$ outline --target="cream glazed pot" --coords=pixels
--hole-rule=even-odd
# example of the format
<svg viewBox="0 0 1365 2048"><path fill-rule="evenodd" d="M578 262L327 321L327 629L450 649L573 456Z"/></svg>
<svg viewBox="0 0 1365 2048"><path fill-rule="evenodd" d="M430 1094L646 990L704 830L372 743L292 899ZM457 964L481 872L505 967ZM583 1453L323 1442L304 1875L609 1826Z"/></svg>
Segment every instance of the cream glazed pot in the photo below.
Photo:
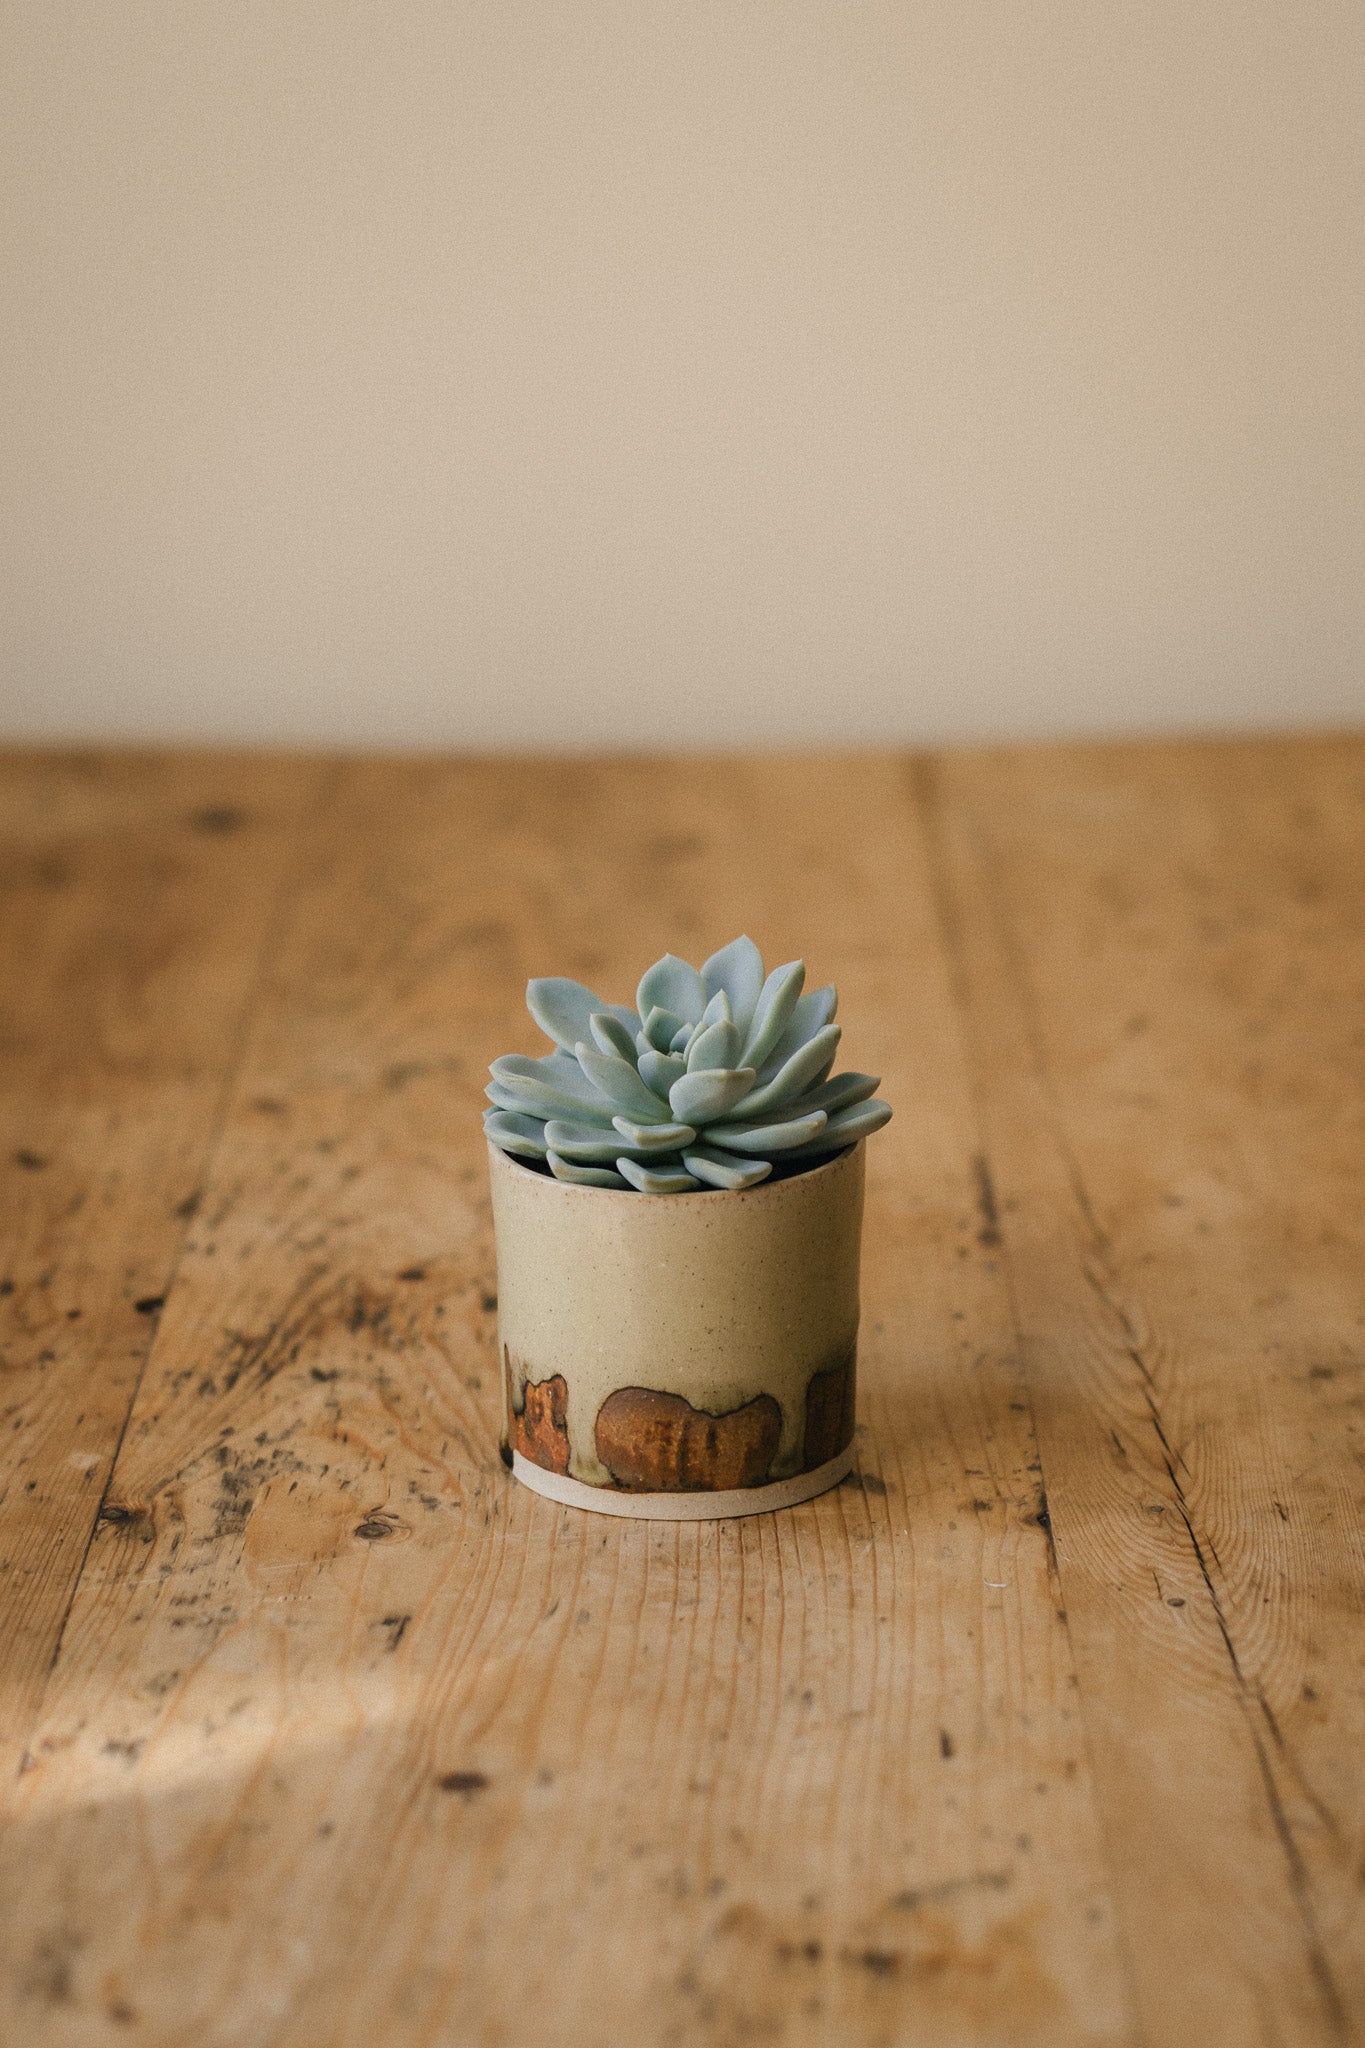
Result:
<svg viewBox="0 0 1365 2048"><path fill-rule="evenodd" d="M562 1183L489 1146L496 1247L506 1450L519 1480L558 1501L618 1515L692 1520L760 1512L806 1500L838 1482L851 1467L864 1161L861 1141L823 1165L743 1190L710 1190L661 1196Z"/></svg>

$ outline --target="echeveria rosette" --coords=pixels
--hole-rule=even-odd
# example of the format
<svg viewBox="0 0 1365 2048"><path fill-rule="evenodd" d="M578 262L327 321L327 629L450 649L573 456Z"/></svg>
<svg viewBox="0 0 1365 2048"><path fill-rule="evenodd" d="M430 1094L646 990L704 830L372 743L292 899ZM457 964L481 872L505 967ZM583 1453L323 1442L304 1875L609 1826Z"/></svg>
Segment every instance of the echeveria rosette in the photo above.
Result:
<svg viewBox="0 0 1365 2048"><path fill-rule="evenodd" d="M528 983L527 1008L557 1049L541 1058L510 1054L493 1062L485 1129L494 1145L566 1182L660 1194L710 1188L739 1189L816 1164L885 1125L893 1112L875 1097L878 1078L857 1073L831 1074L840 1034L832 985L803 994L804 964L792 961L766 974L759 948L743 936L713 955L700 970L668 954L641 979L635 1008L608 1004L578 982L556 977Z"/></svg>

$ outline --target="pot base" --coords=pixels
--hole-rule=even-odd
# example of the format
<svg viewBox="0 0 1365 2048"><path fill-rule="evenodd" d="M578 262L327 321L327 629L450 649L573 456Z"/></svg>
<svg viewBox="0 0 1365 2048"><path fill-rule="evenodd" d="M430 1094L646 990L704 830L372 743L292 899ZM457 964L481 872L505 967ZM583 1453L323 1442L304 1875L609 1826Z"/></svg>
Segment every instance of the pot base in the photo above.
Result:
<svg viewBox="0 0 1365 2048"><path fill-rule="evenodd" d="M512 1451L512 1469L515 1477L532 1490L561 1504L620 1517L675 1521L720 1519L774 1511L810 1500L839 1483L853 1467L857 1446L853 1443L816 1468L787 1479L731 1490L683 1492L629 1492L587 1483L549 1471Z"/></svg>

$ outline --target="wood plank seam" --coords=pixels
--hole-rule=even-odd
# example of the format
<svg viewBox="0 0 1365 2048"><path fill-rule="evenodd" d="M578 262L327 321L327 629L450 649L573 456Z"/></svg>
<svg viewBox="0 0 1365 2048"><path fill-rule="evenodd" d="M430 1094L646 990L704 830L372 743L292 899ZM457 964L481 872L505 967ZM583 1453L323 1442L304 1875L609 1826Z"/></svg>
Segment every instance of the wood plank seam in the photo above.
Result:
<svg viewBox="0 0 1365 2048"><path fill-rule="evenodd" d="M940 936L949 996L959 1021L963 1065L979 1149L974 1162L983 1229L998 1243L1005 1294L1013 1327L1023 1397L1028 1405L1027 1426L1039 1468L1039 1520L1046 1537L1050 1576L1056 1589L1071 1671L1077 1673L1078 1665L1047 1487L1047 1478L1027 1370L1027 1350L1007 1235L1003 1224L988 1152L985 1109L973 1032L970 987L958 909L946 861L938 810L942 800L937 778L938 756L916 753L906 758L906 773L911 809L924 846L925 866ZM1115 1939L1134 2013L1141 2013L1137 1970L1122 1915L1115 1915ZM1096 1223L1073 1156L1067 1151L1066 1164L1085 1216ZM1093 1785L1098 1780L1082 1697L1081 1729L1088 1774ZM1096 1823L1109 1863L1115 1857L1102 1802L1097 1801ZM1036 1017L1027 1019L1032 1042L1036 1041Z"/></svg>
<svg viewBox="0 0 1365 2048"><path fill-rule="evenodd" d="M251 1030L288 931L305 880L308 837L305 828L292 859L280 874L257 967L243 1002L198 1166L196 1186L205 1185L224 1132L235 1090L250 1041ZM145 1350L132 1381L103 1486L86 1534L79 1567L72 1578L43 1683L22 1742L18 1770L22 1775L30 1766L29 1738L42 1719L51 1680L60 1659L63 1642L97 1530L105 1518L127 1430L156 1344L155 1334ZM338 786L343 764L338 760L321 783L312 804L308 825L314 827L327 812ZM158 1322L173 1289L194 1223L193 1214L187 1214L168 1268Z"/></svg>
<svg viewBox="0 0 1365 2048"><path fill-rule="evenodd" d="M1120 1352L1128 1357L1137 1376L1135 1391L1148 1410L1171 1491L1169 1501L1185 1531L1226 1656L1236 1698L1256 1762L1271 1824L1283 1856L1285 1882L1302 1932L1306 1960L1333 2036L1342 2042L1352 2038L1350 2018L1327 1953L1304 1857L1280 1788L1262 1722L1311 1805L1335 1834L1335 1821L1293 1763L1263 1686L1249 1678L1208 1559L1221 1574L1222 1566L1210 1531L1199 1527L1177 1469L1186 1462L1169 1435L1161 1410L1157 1382L1144 1352L1139 1326L1120 1296L1105 1260L1112 1241L1099 1219L1071 1142L1041 1028L1041 1007L1020 939L1009 919L998 853L964 816L956 816L953 826L970 843L972 856L985 878L994 934L1040 1094L1052 1113L1049 1136L1061 1159L1090 1242L1081 1273L1118 1330ZM911 796L921 818L945 949L951 964L955 998L961 1007L973 1095L985 1115L980 1081L983 1054L976 1030L961 912L955 891L936 756L919 756L909 762ZM1001 1234L1008 1288L1020 1333L1026 1380L1028 1368L1006 1225Z"/></svg>

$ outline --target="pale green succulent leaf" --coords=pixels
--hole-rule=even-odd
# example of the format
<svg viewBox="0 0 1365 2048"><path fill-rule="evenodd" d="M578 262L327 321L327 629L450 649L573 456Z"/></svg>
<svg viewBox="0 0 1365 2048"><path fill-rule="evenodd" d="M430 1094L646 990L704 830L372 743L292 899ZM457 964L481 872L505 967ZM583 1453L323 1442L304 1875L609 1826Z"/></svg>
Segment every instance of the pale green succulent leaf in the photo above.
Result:
<svg viewBox="0 0 1365 2048"><path fill-rule="evenodd" d="M621 1110L644 1122L663 1122L668 1120L668 1108L649 1088L633 1064L614 1055L599 1053L584 1042L575 1049L578 1062L588 1080L609 1101L613 1111Z"/></svg>
<svg viewBox="0 0 1365 2048"><path fill-rule="evenodd" d="M687 1071L687 1062L680 1056L651 1050L641 1053L639 1060L639 1072L649 1089L666 1101L670 1087Z"/></svg>
<svg viewBox="0 0 1365 2048"><path fill-rule="evenodd" d="M698 1027L703 1030L718 1022L724 1021L734 1022L733 1014L728 995L724 989L720 989L710 997Z"/></svg>
<svg viewBox="0 0 1365 2048"><path fill-rule="evenodd" d="M838 1025L828 1025L797 1049L767 1083L760 1083L740 1106L738 1113L751 1120L761 1114L787 1108L827 1072L835 1054L841 1033Z"/></svg>
<svg viewBox="0 0 1365 2048"><path fill-rule="evenodd" d="M706 1185L727 1190L738 1190L757 1185L772 1174L771 1161L745 1158L704 1146L687 1147L682 1156L684 1167Z"/></svg>
<svg viewBox="0 0 1365 2048"><path fill-rule="evenodd" d="M707 989L697 969L676 956L667 953L642 976L637 993L637 1005L642 1017L647 1017L653 1007L658 1006L672 1011L680 1018L694 1024L700 1020L708 999Z"/></svg>
<svg viewBox="0 0 1365 2048"><path fill-rule="evenodd" d="M526 995L527 1007L536 1023L559 1047L571 1053L576 1043L588 1036L591 1016L609 1008L595 993L576 981L561 976L529 980Z"/></svg>
<svg viewBox="0 0 1365 2048"><path fill-rule="evenodd" d="M758 1069L771 1057L787 1028L800 995L804 977L804 962L794 961L773 970L764 983L747 1037L742 1056L745 1064Z"/></svg>
<svg viewBox="0 0 1365 2048"><path fill-rule="evenodd" d="M845 1148L881 1128L890 1120L892 1113L890 1104L874 1099L847 1108L830 1117L825 1127L815 1139L787 1152L783 1158L797 1161L820 1156Z"/></svg>
<svg viewBox="0 0 1365 2048"><path fill-rule="evenodd" d="M544 1123L532 1116L494 1107L484 1113L483 1124L485 1132L492 1142L505 1152L516 1157L544 1159L547 1151Z"/></svg>
<svg viewBox="0 0 1365 2048"><path fill-rule="evenodd" d="M546 1149L574 1162L609 1164L627 1147L614 1125L596 1126L579 1121L552 1119L545 1126Z"/></svg>
<svg viewBox="0 0 1365 2048"><path fill-rule="evenodd" d="M741 936L711 956L702 967L703 982L711 997L723 991L728 999L732 1018L743 1036L748 1036L764 981L764 963L758 947L746 936Z"/></svg>
<svg viewBox="0 0 1365 2048"><path fill-rule="evenodd" d="M749 938L740 937L711 957L700 972L671 954L654 964L639 983L639 1008L602 1002L589 987L566 978L541 978L528 983L528 1008L557 1050L539 1059L513 1054L493 1063L484 1122L489 1140L515 1158L548 1165L559 1179L595 1186L668 1194L703 1187L735 1190L820 1162L882 1126L892 1112L875 1097L876 1077L832 1072L840 1034L833 1022L838 997L832 986L803 993L804 963L791 961L765 975L761 953Z"/></svg>
<svg viewBox="0 0 1365 2048"><path fill-rule="evenodd" d="M561 1115L582 1115L590 1121L602 1121L610 1112L576 1061L553 1055L538 1061L522 1055L506 1055L492 1063L493 1084L485 1091L499 1107L542 1117Z"/></svg>
<svg viewBox="0 0 1365 2048"><path fill-rule="evenodd" d="M737 1070L741 1048L741 1035L738 1028L733 1022L722 1019L698 1031L689 1044L686 1064L689 1072L705 1069Z"/></svg>
<svg viewBox="0 0 1365 2048"><path fill-rule="evenodd" d="M802 1114L814 1109L823 1109L832 1117L836 1111L859 1103L874 1095L880 1084L880 1078L853 1072L846 1072L824 1081L804 1093L789 1106L789 1114Z"/></svg>
<svg viewBox="0 0 1365 2048"><path fill-rule="evenodd" d="M495 1079L507 1081L524 1078L565 1090L588 1092L576 1056L557 1051L543 1056L516 1054L503 1055L491 1062L489 1071Z"/></svg>
<svg viewBox="0 0 1365 2048"><path fill-rule="evenodd" d="M631 1150L647 1153L680 1150L682 1146L695 1140L697 1133L693 1126L676 1122L663 1125L640 1124L628 1117L619 1115L613 1119L613 1127Z"/></svg>
<svg viewBox="0 0 1365 2048"><path fill-rule="evenodd" d="M593 1106L550 1090L537 1090L527 1083L520 1084L523 1091L494 1082L485 1089L485 1094L494 1106L509 1113L528 1116L541 1122L554 1117L569 1117L606 1127L610 1124L611 1105L600 1098Z"/></svg>
<svg viewBox="0 0 1365 2048"><path fill-rule="evenodd" d="M674 1084L669 1093L669 1104L675 1117L700 1129L736 1106L752 1088L755 1077L752 1068L733 1070L708 1070L690 1071Z"/></svg>
<svg viewBox="0 0 1365 2048"><path fill-rule="evenodd" d="M684 1169L680 1159L663 1159L655 1166L646 1166L633 1159L623 1156L617 1162L619 1170L628 1182L641 1193L659 1195L686 1192L696 1189L699 1184L697 1179Z"/></svg>
<svg viewBox="0 0 1365 2048"><path fill-rule="evenodd" d="M727 1150L761 1157L788 1152L818 1136L824 1129L827 1119L824 1111L813 1111L803 1116L751 1123L711 1125L706 1132L707 1142Z"/></svg>
<svg viewBox="0 0 1365 2048"><path fill-rule="evenodd" d="M589 1020L592 1038L600 1052L622 1058L634 1067L638 1057L633 1036L615 1016L609 1013L596 1013Z"/></svg>
<svg viewBox="0 0 1365 2048"><path fill-rule="evenodd" d="M643 1035L649 1046L660 1052L668 1052L676 1035L681 1031L687 1031L691 1028L673 1011L656 1005L644 1014Z"/></svg>
<svg viewBox="0 0 1365 2048"><path fill-rule="evenodd" d="M793 1010L790 1020L780 1040L760 1072L760 1085L764 1085L772 1072L782 1065L813 1036L832 1022L837 1008L837 990L831 985L802 994Z"/></svg>
<svg viewBox="0 0 1365 2048"><path fill-rule="evenodd" d="M563 1157L552 1150L548 1155L549 1170L558 1181L572 1184L621 1190L627 1188L627 1182L619 1172L610 1167L580 1163Z"/></svg>

